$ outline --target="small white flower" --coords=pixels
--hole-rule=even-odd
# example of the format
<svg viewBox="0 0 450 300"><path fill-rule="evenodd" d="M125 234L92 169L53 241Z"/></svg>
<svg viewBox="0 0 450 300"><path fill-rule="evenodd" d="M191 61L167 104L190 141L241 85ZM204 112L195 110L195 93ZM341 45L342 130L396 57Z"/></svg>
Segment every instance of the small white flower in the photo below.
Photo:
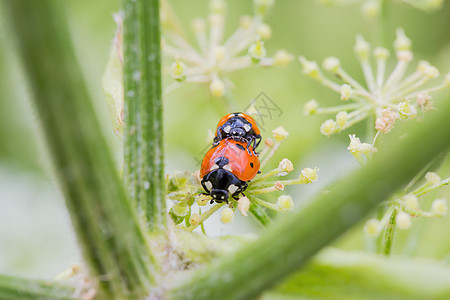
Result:
<svg viewBox="0 0 450 300"><path fill-rule="evenodd" d="M352 95L352 90L351 86L347 84L343 84L340 89L341 97L340 99L344 101L349 100Z"/></svg>
<svg viewBox="0 0 450 300"><path fill-rule="evenodd" d="M223 82L220 79L216 79L211 82L210 87L211 94L216 97L222 97L225 93L225 86Z"/></svg>
<svg viewBox="0 0 450 300"><path fill-rule="evenodd" d="M201 219L200 215L196 213L193 213L190 217L189 222L191 226L196 226L200 223Z"/></svg>
<svg viewBox="0 0 450 300"><path fill-rule="evenodd" d="M274 137L276 141L280 141L286 138L289 134L284 128L285 127L280 126L278 127L272 131L273 137Z"/></svg>
<svg viewBox="0 0 450 300"><path fill-rule="evenodd" d="M293 209L294 205L294 203L291 196L287 195L280 195L277 202L277 206L283 211L289 211Z"/></svg>
<svg viewBox="0 0 450 300"><path fill-rule="evenodd" d="M316 168L304 168L301 172L299 179L301 184L306 184L315 182L318 180L318 176L317 172L319 171L319 168L315 167Z"/></svg>
<svg viewBox="0 0 450 300"><path fill-rule="evenodd" d="M318 108L319 108L319 105L317 101L313 99L312 99L306 103L304 107L303 111L305 115L311 115L316 113Z"/></svg>
<svg viewBox="0 0 450 300"><path fill-rule="evenodd" d="M273 61L274 65L279 66L286 66L290 64L294 58L294 56L286 51L284 50L278 50L275 54Z"/></svg>
<svg viewBox="0 0 450 300"><path fill-rule="evenodd" d="M234 214L233 210L231 208L227 207L225 207L222 211L220 220L221 220L222 223L225 224L232 222Z"/></svg>
<svg viewBox="0 0 450 300"><path fill-rule="evenodd" d="M336 122L340 127L344 127L346 124L348 120L348 117L347 112L343 111L340 111L336 116Z"/></svg>
<svg viewBox="0 0 450 300"><path fill-rule="evenodd" d="M327 57L323 62L322 67L326 70L335 73L339 70L340 66L340 61L338 58L334 57Z"/></svg>
<svg viewBox="0 0 450 300"><path fill-rule="evenodd" d="M402 211L400 211L397 215L396 219L398 227L403 230L406 230L410 228L411 224L411 219L410 215Z"/></svg>
<svg viewBox="0 0 450 300"><path fill-rule="evenodd" d="M429 185L439 185L441 181L441 179L439 175L434 172L428 172L427 174L426 172L425 178L426 180Z"/></svg>
<svg viewBox="0 0 450 300"><path fill-rule="evenodd" d="M381 226L379 221L375 219L369 219L365 224L364 228L364 232L367 237L374 238L378 237L379 234L381 230Z"/></svg>
<svg viewBox="0 0 450 300"><path fill-rule="evenodd" d="M247 213L249 209L250 205L250 200L246 197L240 197L238 201L238 208L242 216L247 216Z"/></svg>
<svg viewBox="0 0 450 300"><path fill-rule="evenodd" d="M329 136L334 133L336 132L336 123L334 120L330 119L328 119L322 124L320 128L320 132L324 135Z"/></svg>
<svg viewBox="0 0 450 300"><path fill-rule="evenodd" d="M406 207L412 210L418 210L419 208L418 197L413 194L408 194L403 197L404 204L405 202Z"/></svg>
<svg viewBox="0 0 450 300"><path fill-rule="evenodd" d="M442 217L447 215L448 209L447 203L445 199L437 199L433 201L431 209L431 212L435 215L439 217Z"/></svg>
<svg viewBox="0 0 450 300"><path fill-rule="evenodd" d="M282 171L284 172L288 172L288 173L293 171L294 169L294 167L292 163L289 159L285 158L279 163L279 164L278 168Z"/></svg>

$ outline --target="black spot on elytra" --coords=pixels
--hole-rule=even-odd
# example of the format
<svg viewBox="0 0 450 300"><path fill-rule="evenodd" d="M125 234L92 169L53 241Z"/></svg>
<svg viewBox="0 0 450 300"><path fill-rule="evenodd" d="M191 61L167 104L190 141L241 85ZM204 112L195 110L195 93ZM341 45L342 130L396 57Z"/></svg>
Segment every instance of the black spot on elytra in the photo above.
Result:
<svg viewBox="0 0 450 300"><path fill-rule="evenodd" d="M239 144L236 144L236 145L239 149L244 151L245 149L245 147Z"/></svg>
<svg viewBox="0 0 450 300"><path fill-rule="evenodd" d="M251 162L250 165L253 169L254 165L253 162L252 164Z"/></svg>

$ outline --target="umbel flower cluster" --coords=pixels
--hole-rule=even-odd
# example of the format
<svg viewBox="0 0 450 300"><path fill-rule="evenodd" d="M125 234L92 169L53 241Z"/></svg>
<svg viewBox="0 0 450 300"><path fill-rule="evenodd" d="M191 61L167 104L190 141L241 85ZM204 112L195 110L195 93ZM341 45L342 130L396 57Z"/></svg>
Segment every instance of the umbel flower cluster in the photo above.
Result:
<svg viewBox="0 0 450 300"><path fill-rule="evenodd" d="M318 180L318 168L303 168L296 179L280 180L269 180L274 177L282 177L287 175L295 169L292 162L284 158L275 169L260 174L251 181L245 192L245 195L241 194L239 200L235 200L230 198L228 203L210 203L212 199L210 195L202 195L203 189L200 183L199 172L193 174L189 173L179 173L167 178L167 185L168 199L174 203L169 212L175 224L180 228L190 231L192 231L200 225L204 233L203 222L214 213L221 210L221 223L230 223L233 219L237 209L243 217L247 217L249 213L253 214L255 210L250 207L258 207L259 210L267 208L279 212L286 212L292 210L294 203L290 195L280 195L275 203L261 199L259 195L270 193L283 191L285 187L289 185L306 184L312 183ZM266 165L279 147L282 141L288 136L288 132L281 126L272 131L274 137L265 140L264 146L260 155L261 161L261 169Z"/></svg>
<svg viewBox="0 0 450 300"><path fill-rule="evenodd" d="M209 13L207 17L194 19L191 23L192 30L197 42L193 46L185 36L176 15L167 1L161 1L161 15L162 35L161 48L164 58L163 70L175 80L164 89L164 95L180 87L185 83L196 83L208 86L211 94L216 97L222 97L234 85L227 76L231 73L245 68L252 67L286 66L293 60L294 56L284 50L277 50L273 57L268 56L263 43L272 36L271 27L264 22L264 18L274 4L274 0L254 0L254 16L246 15L241 16L238 27L228 38L224 38L226 4L224 0L210 0L209 7ZM116 133L120 133L123 123L124 94L123 85L123 49L122 32L123 14L119 12L113 16L118 27L110 50L109 59L102 81L103 87L113 120ZM136 71L135 78L139 79L140 74Z"/></svg>
<svg viewBox="0 0 450 300"><path fill-rule="evenodd" d="M350 135L351 142L349 148L352 154L358 159L363 155L376 151L374 144L379 134L386 134L390 132L397 120L407 120L421 118L424 113L433 108L432 94L442 89L450 87L450 73L439 81L433 80L440 76L439 70L426 61L419 61L414 72L408 74L407 69L413 58L413 54L411 50L411 42L402 29L398 29L396 39L393 44L397 62L390 73L387 64L390 53L388 49L382 47L378 47L372 50L370 45L361 35L357 35L354 50L362 69L366 83L360 83L347 73L342 67L339 59L335 57L328 57L323 61L321 69L315 61L309 61L304 56L298 57L302 65L304 74L316 80L325 86L340 94L341 105L322 108L316 100L311 100L305 104L304 111L305 115L322 114L335 114L335 118L326 120L320 127L321 133L328 136L346 129L359 122L369 117L374 120L374 128L377 132L372 144L363 143L354 135ZM323 74L322 69L329 72L340 80L340 83L330 79Z"/></svg>
<svg viewBox="0 0 450 300"><path fill-rule="evenodd" d="M446 216L448 212L448 208L446 199L435 199L432 203L429 211L425 211L420 208L424 205L419 203L419 198L422 196L440 187L448 185L450 181L450 178L442 180L435 172L428 172L425 176L425 183L416 189L411 191L408 191L398 195L388 202L389 207L386 211L384 215L380 220L376 219L371 219L366 222L364 229L365 235L371 238L377 238L384 228L385 230L389 223L397 225L399 229L404 230L409 229L412 223L412 217L442 217ZM409 185L406 190L411 187Z"/></svg>
<svg viewBox="0 0 450 300"><path fill-rule="evenodd" d="M364 17L368 19L372 19L376 18L380 15L382 8L382 2L387 0L315 0L323 5L328 6L344 6L357 3L361 5L361 12ZM401 4L405 4L420 10L427 11L432 11L437 10L441 8L444 0L390 0L389 2L397 3Z"/></svg>
<svg viewBox="0 0 450 300"><path fill-rule="evenodd" d="M180 86L180 82L189 82L207 84L212 95L218 97L224 96L227 90L233 86L227 75L238 70L254 66L285 66L293 60L293 56L284 50L277 51L273 57L268 57L263 43L270 38L272 33L271 27L264 22L264 18L273 4L275 0L254 0L254 16L246 15L240 16L238 28L227 38L224 37L226 4L224 0L211 0L209 6L209 13L207 17L194 19L191 23L192 30L196 40L196 45L192 45L184 36L181 30L177 30L173 24L177 23L175 13L163 13L163 54L172 61L169 72L173 79L177 81L168 87L169 91Z"/></svg>

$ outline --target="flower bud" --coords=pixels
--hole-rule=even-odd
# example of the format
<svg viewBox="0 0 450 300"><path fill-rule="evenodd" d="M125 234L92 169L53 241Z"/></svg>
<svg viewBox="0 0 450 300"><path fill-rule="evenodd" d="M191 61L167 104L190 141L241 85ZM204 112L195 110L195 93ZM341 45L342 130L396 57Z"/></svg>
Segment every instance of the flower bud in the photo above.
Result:
<svg viewBox="0 0 450 300"><path fill-rule="evenodd" d="M354 50L360 60L366 60L369 58L370 50L370 44L366 41L364 39L361 35L357 35L356 38L356 43L354 47Z"/></svg>
<svg viewBox="0 0 450 300"><path fill-rule="evenodd" d="M289 211L293 209L294 205L293 201L291 196L287 195L282 195L278 197L277 205L281 211Z"/></svg>
<svg viewBox="0 0 450 300"><path fill-rule="evenodd" d="M223 82L219 79L216 79L212 81L209 88L210 88L211 94L216 97L222 97L225 93L225 87Z"/></svg>
<svg viewBox="0 0 450 300"><path fill-rule="evenodd" d="M418 210L419 208L418 197L413 194L408 194L403 197L404 205L405 203L406 207L412 210Z"/></svg>
<svg viewBox="0 0 450 300"><path fill-rule="evenodd" d="M352 90L351 86L347 84L343 84L341 87L341 95L340 99L344 101L350 100L349 99L352 95Z"/></svg>
<svg viewBox="0 0 450 300"><path fill-rule="evenodd" d="M415 106L410 103L409 99L407 99L407 100L398 104L398 113L400 118L404 120L415 118L417 115L417 110Z"/></svg>
<svg viewBox="0 0 450 300"><path fill-rule="evenodd" d="M281 191L284 190L284 184L279 181L276 181L274 185L274 186L277 191Z"/></svg>
<svg viewBox="0 0 450 300"><path fill-rule="evenodd" d="M234 214L233 210L231 208L227 207L222 210L220 221L225 224L232 222Z"/></svg>
<svg viewBox="0 0 450 300"><path fill-rule="evenodd" d="M327 120L322 124L320 128L320 132L324 135L329 136L334 133L336 132L336 123L334 120L330 119L328 120Z"/></svg>
<svg viewBox="0 0 450 300"><path fill-rule="evenodd" d="M441 217L442 217L447 215L448 209L447 203L445 199L437 199L432 202L431 212L436 216Z"/></svg>
<svg viewBox="0 0 450 300"><path fill-rule="evenodd" d="M268 138L264 141L266 142L264 142L267 147L273 147L274 145L274 143L272 139Z"/></svg>
<svg viewBox="0 0 450 300"><path fill-rule="evenodd" d="M225 1L221 0L211 0L209 4L209 9L211 13L217 13L222 14L224 13L226 9L226 5Z"/></svg>
<svg viewBox="0 0 450 300"><path fill-rule="evenodd" d="M294 170L294 167L292 163L289 159L285 158L279 163L279 164L278 168L282 171L284 172L288 172L288 173Z"/></svg>
<svg viewBox="0 0 450 300"><path fill-rule="evenodd" d="M189 221L190 225L195 226L199 225L199 224L201 220L201 218L199 214L195 213L193 213L190 217Z"/></svg>
<svg viewBox="0 0 450 300"><path fill-rule="evenodd" d="M314 169L310 168L304 168L301 172L299 179L301 184L304 184L316 182L318 180L318 176L317 172L320 170L316 167Z"/></svg>
<svg viewBox="0 0 450 300"><path fill-rule="evenodd" d="M334 57L328 57L323 61L322 66L325 70L335 73L339 70L340 66L340 61L338 58Z"/></svg>
<svg viewBox="0 0 450 300"><path fill-rule="evenodd" d="M338 126L343 127L345 126L348 120L348 117L347 112L343 111L340 111L336 116L336 122Z"/></svg>
<svg viewBox="0 0 450 300"><path fill-rule="evenodd" d="M197 205L202 206L204 206L208 204L211 199L211 197L207 195L203 194L200 194L196 196L196 201Z"/></svg>
<svg viewBox="0 0 450 300"><path fill-rule="evenodd" d="M285 66L289 65L292 61L294 57L293 55L284 50L278 50L275 54L273 60L273 64L276 66Z"/></svg>
<svg viewBox="0 0 450 300"><path fill-rule="evenodd" d="M273 5L274 4L274 0L254 0L254 9L256 14L258 15L265 16L270 9Z"/></svg>
<svg viewBox="0 0 450 300"><path fill-rule="evenodd" d="M314 61L308 61L305 57L301 56L300 55L299 60L302 65L303 70L303 74L304 74L312 78L316 79L320 77L320 74L319 69L316 62Z"/></svg>
<svg viewBox="0 0 450 300"><path fill-rule="evenodd" d="M369 219L365 224L364 228L364 232L367 237L374 238L378 237L379 234L381 230L381 226L379 221L375 219Z"/></svg>
<svg viewBox="0 0 450 300"><path fill-rule="evenodd" d="M396 51L409 50L411 49L411 41L405 34L403 29L402 28L398 28L396 31L397 38L396 39L394 42L394 47Z"/></svg>
<svg viewBox="0 0 450 300"><path fill-rule="evenodd" d="M430 78L435 78L439 77L440 73L438 69L435 67L431 65L430 65L426 67L424 71L424 74Z"/></svg>
<svg viewBox="0 0 450 300"><path fill-rule="evenodd" d="M171 65L170 72L170 74L172 78L178 81L183 81L186 77L186 65L177 58L176 57L176 61Z"/></svg>
<svg viewBox="0 0 450 300"><path fill-rule="evenodd" d="M238 201L238 208L242 216L248 216L247 213L249 209L250 205L250 200L246 197L240 197Z"/></svg>
<svg viewBox="0 0 450 300"><path fill-rule="evenodd" d="M273 136L277 142L281 141L286 138L289 134L284 128L285 127L280 126L278 127L272 131Z"/></svg>
<svg viewBox="0 0 450 300"><path fill-rule="evenodd" d="M444 83L445 87L449 87L450 85L450 73L446 74L444 81Z"/></svg>
<svg viewBox="0 0 450 300"><path fill-rule="evenodd" d="M306 115L312 115L316 113L318 108L319 108L319 104L316 100L312 99L306 103L303 109L303 113Z"/></svg>
<svg viewBox="0 0 450 300"><path fill-rule="evenodd" d="M425 177L427 184L432 185L439 185L441 181L441 179L439 175L433 172L430 172L426 173Z"/></svg>
<svg viewBox="0 0 450 300"><path fill-rule="evenodd" d="M266 40L270 38L272 34L272 30L270 26L267 24L263 23L258 27L257 32L257 34L262 38L260 39Z"/></svg>
<svg viewBox="0 0 450 300"><path fill-rule="evenodd" d="M402 211L400 211L397 215L396 219L398 227L403 230L406 230L410 228L411 224L411 219L410 215Z"/></svg>
<svg viewBox="0 0 450 300"><path fill-rule="evenodd" d="M217 62L223 61L223 60L225 57L226 56L225 47L221 46L216 46L214 49L214 55Z"/></svg>
<svg viewBox="0 0 450 300"><path fill-rule="evenodd" d="M266 50L264 46L264 42L260 41L262 40L258 40L250 46L248 52L249 55L255 63L259 61L266 56Z"/></svg>
<svg viewBox="0 0 450 300"><path fill-rule="evenodd" d="M363 2L361 7L362 13L365 17L369 19L373 19L377 17L380 13L381 8L380 7L380 1L374 0L369 0Z"/></svg>

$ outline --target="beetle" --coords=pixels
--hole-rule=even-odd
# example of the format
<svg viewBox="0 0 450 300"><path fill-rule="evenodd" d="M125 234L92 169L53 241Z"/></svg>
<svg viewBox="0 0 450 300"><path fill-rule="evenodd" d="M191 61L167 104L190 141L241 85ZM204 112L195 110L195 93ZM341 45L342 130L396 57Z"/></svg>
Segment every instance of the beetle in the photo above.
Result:
<svg viewBox="0 0 450 300"><path fill-rule="evenodd" d="M210 202L216 201L218 203L227 202L230 196L237 200L240 193L244 192L248 185L247 182L254 178L259 171L260 166L260 162L257 155L251 155L246 149L246 143L241 141L237 141L232 138L227 138L220 141L217 145L212 147L206 154L202 162L200 171L201 183L206 192L205 194L210 195L214 199ZM253 152L251 145L249 150Z"/></svg>
<svg viewBox="0 0 450 300"><path fill-rule="evenodd" d="M220 120L217 126L216 134L214 140L213 145L218 145L220 142L222 140L230 137L237 141L247 142L246 150L251 154L249 149L252 144L253 151L256 155L256 149L260 143L262 138L260 134L260 131L256 123L252 117L244 113L238 112L236 113L232 113L225 116Z"/></svg>

